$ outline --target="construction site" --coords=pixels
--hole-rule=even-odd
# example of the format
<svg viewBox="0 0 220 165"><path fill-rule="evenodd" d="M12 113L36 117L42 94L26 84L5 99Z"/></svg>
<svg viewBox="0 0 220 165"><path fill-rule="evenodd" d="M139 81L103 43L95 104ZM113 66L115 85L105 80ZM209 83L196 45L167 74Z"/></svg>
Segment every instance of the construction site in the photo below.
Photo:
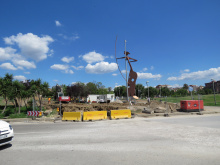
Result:
<svg viewBox="0 0 220 165"><path fill-rule="evenodd" d="M149 102L146 100L136 100L136 101L132 103L124 102L120 100L116 100L116 101L109 103L71 103L73 102L65 103L61 103L61 104L57 101L53 101L49 104L45 101L43 105L46 110L44 113L44 116L48 116L53 112L51 111L57 110L61 108L61 112L57 111L57 115L61 115L65 112L82 112L80 113L91 111L108 111L108 115L111 110L117 110L130 109L133 117L138 116L145 115L143 114L148 115L155 116L168 113L176 113L180 111L180 104L162 102L154 100L153 100Z"/></svg>

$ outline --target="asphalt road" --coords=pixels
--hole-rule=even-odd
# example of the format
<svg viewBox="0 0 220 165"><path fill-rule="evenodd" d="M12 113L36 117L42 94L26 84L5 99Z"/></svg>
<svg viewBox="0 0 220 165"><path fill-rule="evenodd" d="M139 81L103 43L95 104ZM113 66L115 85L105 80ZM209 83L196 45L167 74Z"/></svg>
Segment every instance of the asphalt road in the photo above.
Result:
<svg viewBox="0 0 220 165"><path fill-rule="evenodd" d="M46 165L50 164L57 165L71 164L90 165L104 164L108 165L112 164L117 165L144 165L148 164L161 165L167 164L172 165L186 165L191 164L205 165L209 164L212 165L219 164L220 160L220 115L200 115L196 116L167 117L147 118L140 118L117 120L111 120L91 122L73 122L41 123L11 123L14 129L15 135L13 143L4 147L0 147L0 160L1 164L14 165L14 164L23 165Z"/></svg>

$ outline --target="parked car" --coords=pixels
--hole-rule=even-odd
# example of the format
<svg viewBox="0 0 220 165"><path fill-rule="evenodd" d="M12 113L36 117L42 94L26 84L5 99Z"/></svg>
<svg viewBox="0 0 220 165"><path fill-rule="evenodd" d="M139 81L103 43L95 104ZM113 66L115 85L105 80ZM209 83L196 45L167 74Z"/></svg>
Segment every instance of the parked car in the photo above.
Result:
<svg viewBox="0 0 220 165"><path fill-rule="evenodd" d="M0 146L1 146L11 143L13 139L14 135L13 129L11 125L8 123L4 121L0 120Z"/></svg>

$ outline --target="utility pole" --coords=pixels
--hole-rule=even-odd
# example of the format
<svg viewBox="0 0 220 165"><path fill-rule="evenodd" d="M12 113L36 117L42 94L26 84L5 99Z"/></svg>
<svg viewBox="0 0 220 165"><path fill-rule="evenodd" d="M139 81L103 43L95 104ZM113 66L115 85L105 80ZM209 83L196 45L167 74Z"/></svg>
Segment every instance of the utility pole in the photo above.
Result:
<svg viewBox="0 0 220 165"><path fill-rule="evenodd" d="M127 95L127 100L129 103L128 90L128 84L127 71L127 62L126 49L126 43L127 41L125 39L125 59L126 73L126 81Z"/></svg>
<svg viewBox="0 0 220 165"><path fill-rule="evenodd" d="M148 99L149 97L149 86L148 85L149 81L147 81L146 84L147 84L148 92Z"/></svg>
<svg viewBox="0 0 220 165"><path fill-rule="evenodd" d="M215 106L216 104L216 99L215 94L214 81L216 80L212 79L211 79L213 82L213 88L214 96Z"/></svg>

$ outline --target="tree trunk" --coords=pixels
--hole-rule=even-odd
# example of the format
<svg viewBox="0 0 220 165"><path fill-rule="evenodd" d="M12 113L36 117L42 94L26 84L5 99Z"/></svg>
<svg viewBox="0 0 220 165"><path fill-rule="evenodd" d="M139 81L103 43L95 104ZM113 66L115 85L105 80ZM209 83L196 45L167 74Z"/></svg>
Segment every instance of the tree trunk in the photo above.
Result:
<svg viewBox="0 0 220 165"><path fill-rule="evenodd" d="M6 97L5 98L5 106L2 112L2 114L4 114L7 107L7 103L8 101Z"/></svg>
<svg viewBox="0 0 220 165"><path fill-rule="evenodd" d="M26 103L27 99L25 99L24 102L26 109L27 110L28 110L27 107L27 101Z"/></svg>
<svg viewBox="0 0 220 165"><path fill-rule="evenodd" d="M19 112L18 113L20 114L21 100L21 98L18 100L20 100L19 103Z"/></svg>
<svg viewBox="0 0 220 165"><path fill-rule="evenodd" d="M17 112L17 105L16 107L17 103L17 101L18 100L14 99L14 103L13 101L15 108L15 115Z"/></svg>
<svg viewBox="0 0 220 165"><path fill-rule="evenodd" d="M39 96L41 95L38 95L40 107L40 111L42 111L42 97Z"/></svg>

